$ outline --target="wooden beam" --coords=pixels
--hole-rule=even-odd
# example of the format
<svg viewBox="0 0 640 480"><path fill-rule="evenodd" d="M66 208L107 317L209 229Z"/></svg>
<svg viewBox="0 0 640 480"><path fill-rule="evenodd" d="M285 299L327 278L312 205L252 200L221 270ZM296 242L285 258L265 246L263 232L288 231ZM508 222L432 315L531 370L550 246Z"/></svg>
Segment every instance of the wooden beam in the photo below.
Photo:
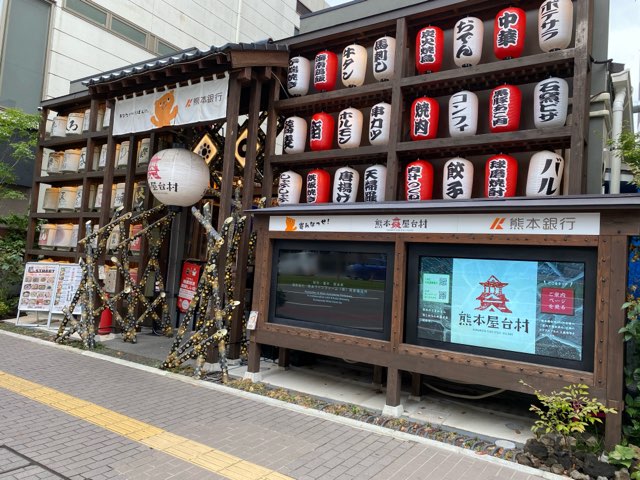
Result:
<svg viewBox="0 0 640 480"><path fill-rule="evenodd" d="M275 157L275 152L277 132L278 117L278 113L275 108L275 104L280 97L280 85L276 78L271 78L269 85L269 93L267 123L267 129L265 147L265 151L264 168L262 184L262 196L266 198L266 207L271 206L271 202L273 187L274 174L271 159ZM275 72L276 77L279 72Z"/></svg>

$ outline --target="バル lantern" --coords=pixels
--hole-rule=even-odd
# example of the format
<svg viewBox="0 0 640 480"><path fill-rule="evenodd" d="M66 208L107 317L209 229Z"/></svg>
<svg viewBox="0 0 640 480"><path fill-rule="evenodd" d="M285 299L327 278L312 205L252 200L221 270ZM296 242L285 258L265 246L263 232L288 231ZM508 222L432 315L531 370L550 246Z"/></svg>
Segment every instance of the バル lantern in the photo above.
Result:
<svg viewBox="0 0 640 480"><path fill-rule="evenodd" d="M562 179L564 160L562 157L551 151L542 151L534 154L530 160L526 186L526 196L558 196L560 193L560 186Z"/></svg>
<svg viewBox="0 0 640 480"><path fill-rule="evenodd" d="M433 167L428 161L422 160L417 160L408 164L405 171L405 189L407 201L419 201L432 199L433 192L434 174Z"/></svg>
<svg viewBox="0 0 640 480"><path fill-rule="evenodd" d="M453 53L454 63L460 67L467 67L477 65L480 61L482 55L482 51L484 31L484 24L479 18L473 17L466 17L458 21L455 25L453 31L454 38L453 49Z"/></svg>
<svg viewBox="0 0 640 480"><path fill-rule="evenodd" d="M331 115L325 112L321 112L313 115L310 122L309 142L310 148L313 151L328 150L332 148L335 125L334 119Z"/></svg>
<svg viewBox="0 0 640 480"><path fill-rule="evenodd" d="M468 91L461 91L451 96L449 102L449 133L451 137L458 137L475 135L477 131L478 115L478 99L475 93Z"/></svg>
<svg viewBox="0 0 640 480"><path fill-rule="evenodd" d="M364 202L381 202L385 201L386 178L387 168L382 165L372 165L365 170L364 177Z"/></svg>
<svg viewBox="0 0 640 480"><path fill-rule="evenodd" d="M357 109L351 107L341 111L338 116L338 131L337 138L339 147L344 149L351 148L355 148L360 146L361 140L363 121L363 114Z"/></svg>
<svg viewBox="0 0 640 480"><path fill-rule="evenodd" d="M326 170L320 169L314 169L307 174L306 183L306 200L308 204L326 203L330 201L330 188L331 176Z"/></svg>
<svg viewBox="0 0 640 480"><path fill-rule="evenodd" d="M300 56L296 56L289 59L289 64L287 78L287 91L293 96L299 96L306 95L309 89L311 72L311 63L307 58Z"/></svg>
<svg viewBox="0 0 640 480"><path fill-rule="evenodd" d="M188 150L175 148L158 151L149 162L147 173L147 182L151 192L157 200L167 205L184 207L192 205L202 199L209 184L209 169L202 157Z"/></svg>
<svg viewBox="0 0 640 480"><path fill-rule="evenodd" d="M564 126L567 118L568 100L568 94L569 90L568 83L563 78L552 77L539 82L535 87L533 96L534 104L534 123L537 128L543 128Z"/></svg>
<svg viewBox="0 0 640 480"><path fill-rule="evenodd" d="M494 133L514 131L519 128L521 111L521 93L518 87L511 85L505 85L494 88L491 92L489 99L489 128L490 132Z"/></svg>
<svg viewBox="0 0 640 480"><path fill-rule="evenodd" d="M343 51L342 58L342 75L341 73L342 83L347 87L357 87L364 84L366 74L367 54L366 48L357 44L348 45Z"/></svg>
<svg viewBox="0 0 640 480"><path fill-rule="evenodd" d="M458 157L448 160L445 164L443 170L443 199L469 199L472 195L473 178L474 168L472 162L463 158Z"/></svg>
<svg viewBox="0 0 640 480"><path fill-rule="evenodd" d="M302 177L298 173L291 171L285 171L280 174L278 188L278 205L293 204L299 204L302 185Z"/></svg>
<svg viewBox="0 0 640 480"><path fill-rule="evenodd" d="M539 44L542 51L546 52L550 52L567 48L571 43L573 27L573 2L570 0L545 0L539 8L538 17L538 30Z"/></svg>
<svg viewBox="0 0 640 480"><path fill-rule="evenodd" d="M369 132L369 141L371 145L388 145L390 129L390 121L391 105L385 102L381 102L373 106L370 111Z"/></svg>
<svg viewBox="0 0 640 480"><path fill-rule="evenodd" d="M495 18L494 27L494 52L496 57L501 60L521 57L524 47L526 27L526 14L524 10L516 7L509 7L500 11Z"/></svg>
<svg viewBox="0 0 640 480"><path fill-rule="evenodd" d="M333 199L333 203L352 203L356 201L359 183L359 173L354 169L348 166L337 169L334 176Z"/></svg>
<svg viewBox="0 0 640 480"><path fill-rule="evenodd" d="M416 68L419 74L431 73L440 71L443 62L444 40L444 33L439 27L433 26L427 26L419 31L416 37L416 41L415 58Z"/></svg>
<svg viewBox="0 0 640 480"><path fill-rule="evenodd" d="M485 196L489 198L494 198L511 197L515 196L517 183L518 167L518 162L514 157L507 155L500 154L492 157L487 160L485 168Z"/></svg>
<svg viewBox="0 0 640 480"><path fill-rule="evenodd" d="M283 132L283 149L284 153L302 153L305 149L307 134L307 122L301 117L294 116L288 118L284 121Z"/></svg>
<svg viewBox="0 0 640 480"><path fill-rule="evenodd" d="M315 58L313 78L315 89L321 91L331 91L335 89L337 79L338 67L338 59L335 53L326 50L317 54Z"/></svg>
<svg viewBox="0 0 640 480"><path fill-rule="evenodd" d="M388 81L393 77L395 70L395 53L396 41L394 37L384 36L375 41L373 47L373 60L372 65L374 78L379 81Z"/></svg>
<svg viewBox="0 0 640 480"><path fill-rule="evenodd" d="M437 101L432 98L426 97L421 97L414 100L411 111L411 121L410 125L411 129L410 135L412 140L423 140L436 138L439 118L439 105Z"/></svg>

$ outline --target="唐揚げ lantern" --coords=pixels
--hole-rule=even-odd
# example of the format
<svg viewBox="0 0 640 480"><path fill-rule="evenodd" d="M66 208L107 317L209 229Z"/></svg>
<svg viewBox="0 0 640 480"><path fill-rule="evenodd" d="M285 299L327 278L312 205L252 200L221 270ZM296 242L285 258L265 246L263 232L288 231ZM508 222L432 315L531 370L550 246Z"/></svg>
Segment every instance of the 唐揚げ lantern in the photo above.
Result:
<svg viewBox="0 0 640 480"><path fill-rule="evenodd" d="M405 192L407 201L419 201L432 199L433 194L434 174L433 167L428 161L419 159L408 164L405 170Z"/></svg>
<svg viewBox="0 0 640 480"><path fill-rule="evenodd" d="M329 114L325 112L320 112L313 115L310 122L309 133L309 144L312 151L328 150L332 148L335 125L333 117Z"/></svg>
<svg viewBox="0 0 640 480"><path fill-rule="evenodd" d="M149 162L147 173L147 182L151 192L157 200L167 205L184 207L192 205L201 199L209 185L209 169L202 157L186 149L175 148L158 151Z"/></svg>
<svg viewBox="0 0 640 480"><path fill-rule="evenodd" d="M342 83L347 87L355 87L363 85L366 76L367 54L366 48L357 44L348 45L343 51L342 58L342 71L341 75Z"/></svg>
<svg viewBox="0 0 640 480"><path fill-rule="evenodd" d="M385 201L386 178L387 168L383 165L372 165L365 170L363 183L364 189L364 202L381 202Z"/></svg>
<svg viewBox="0 0 640 480"><path fill-rule="evenodd" d="M508 155L500 154L488 159L485 166L485 196L489 198L494 198L511 197L515 196L517 183L518 169L518 161L513 157Z"/></svg>
<svg viewBox="0 0 640 480"><path fill-rule="evenodd" d="M292 116L294 117L289 117L284 121L283 132L283 149L284 153L302 153L305 149L307 134L307 123L302 117Z"/></svg>
<svg viewBox="0 0 640 480"><path fill-rule="evenodd" d="M389 80L393 77L395 70L395 55L396 41L394 37L385 36L375 40L373 47L373 60L372 65L374 78L379 81L385 81Z"/></svg>
<svg viewBox="0 0 640 480"><path fill-rule="evenodd" d="M496 17L494 23L494 52L496 57L502 60L506 59L517 58L521 56L524 48L526 29L526 14L524 10L516 7L507 7L499 12Z"/></svg>
<svg viewBox="0 0 640 480"><path fill-rule="evenodd" d="M560 186L562 179L564 160L561 156L551 151L541 151L534 154L530 160L526 186L526 196L558 196L560 193Z"/></svg>
<svg viewBox="0 0 640 480"><path fill-rule="evenodd" d="M427 97L421 97L414 100L411 111L410 134L411 139L415 141L420 140L432 139L436 137L437 133L439 117L439 104L435 99Z"/></svg>
<svg viewBox="0 0 640 480"><path fill-rule="evenodd" d="M343 149L360 147L363 122L363 114L357 109L349 107L349 108L342 110L338 115L338 123L337 136L338 146Z"/></svg>
<svg viewBox="0 0 640 480"><path fill-rule="evenodd" d="M299 96L306 95L309 89L311 72L311 63L307 58L300 56L290 58L287 76L287 91L293 96Z"/></svg>
<svg viewBox="0 0 640 480"><path fill-rule="evenodd" d="M479 18L473 17L466 17L458 21L455 25L453 31L454 38L453 49L453 55L454 63L460 67L467 67L477 65L480 61L482 55L482 51L484 31L484 24Z"/></svg>
<svg viewBox="0 0 640 480"><path fill-rule="evenodd" d="M314 65L313 80L315 89L321 91L331 91L335 89L337 79L338 67L338 59L335 53L326 50L316 54Z"/></svg>
<svg viewBox="0 0 640 480"><path fill-rule="evenodd" d="M320 169L314 169L307 174L306 181L306 199L307 203L311 204L326 203L330 201L330 188L331 176L326 170Z"/></svg>
<svg viewBox="0 0 640 480"><path fill-rule="evenodd" d="M334 176L333 197L333 203L352 203L356 201L359 184L359 173L354 169L348 166L337 169Z"/></svg>
<svg viewBox="0 0 640 480"><path fill-rule="evenodd" d="M415 58L416 68L419 74L431 73L440 71L443 62L444 42L444 33L439 27L433 26L428 26L423 28L417 33L416 40Z"/></svg>
<svg viewBox="0 0 640 480"><path fill-rule="evenodd" d="M494 133L515 131L519 128L521 111L521 93L518 87L511 85L505 85L494 88L491 92L489 99L489 128L490 132Z"/></svg>
<svg viewBox="0 0 640 480"><path fill-rule="evenodd" d="M371 145L384 145L388 144L390 131L390 123L391 105L385 102L381 102L373 106L370 111L369 124L369 141Z"/></svg>
<svg viewBox="0 0 640 480"><path fill-rule="evenodd" d="M291 171L285 171L280 174L278 188L278 205L293 204L299 204L302 186L302 177L298 173Z"/></svg>
<svg viewBox="0 0 640 480"><path fill-rule="evenodd" d="M477 131L478 115L478 99L475 93L468 91L460 91L451 96L449 102L449 133L451 137L458 137L475 135Z"/></svg>
<svg viewBox="0 0 640 480"><path fill-rule="evenodd" d="M567 48L571 43L573 27L573 2L570 0L545 0L539 8L538 17L538 33L540 49L544 52L550 52Z"/></svg>
<svg viewBox="0 0 640 480"><path fill-rule="evenodd" d="M474 168L472 162L463 158L458 157L448 160L445 164L443 170L443 199L469 199L472 195L473 178Z"/></svg>
<svg viewBox="0 0 640 480"><path fill-rule="evenodd" d="M552 77L539 82L535 87L533 96L534 104L534 123L537 128L543 128L564 126L567 118L568 102L568 94L569 90L568 83L564 79L556 77Z"/></svg>

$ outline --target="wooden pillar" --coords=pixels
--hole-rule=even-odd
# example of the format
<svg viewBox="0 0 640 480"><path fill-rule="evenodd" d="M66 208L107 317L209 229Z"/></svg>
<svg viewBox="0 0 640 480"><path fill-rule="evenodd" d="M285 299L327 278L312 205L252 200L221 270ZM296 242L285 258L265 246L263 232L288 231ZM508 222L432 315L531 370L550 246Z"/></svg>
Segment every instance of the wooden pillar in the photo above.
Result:
<svg viewBox="0 0 640 480"><path fill-rule="evenodd" d="M397 368L390 367L389 366L387 376L386 404L382 414L393 416L398 416L402 415L401 394L401 379L400 372Z"/></svg>
<svg viewBox="0 0 640 480"><path fill-rule="evenodd" d="M233 185L236 143L238 135L238 120L240 104L241 86L239 82L237 72L230 73L227 102L226 117L225 140L222 176L221 180L220 203L218 222L218 228L222 225L224 221L231 213L231 203L233 195ZM224 271L224 266L222 266L220 271Z"/></svg>
<svg viewBox="0 0 640 480"><path fill-rule="evenodd" d="M255 226L257 234L257 240L256 251L264 253L259 255L260 261L256 263L254 270L254 277L255 279L252 300L252 308L258 311L258 316L256 330L250 332L250 341L248 351L248 373L257 375L260 370L260 363L261 347L256 338L256 332L266 323L267 307L270 283L270 266L271 252L270 241L267 237L267 231L268 218L258 216L255 220Z"/></svg>
<svg viewBox="0 0 640 480"><path fill-rule="evenodd" d="M280 98L280 84L274 79L272 79L269 88L269 95L267 115L267 134L265 148L264 168L262 186L262 196L267 199L266 205L268 208L271 204L271 200L273 187L273 180L274 176L270 161L275 152L277 132L278 115L275 109L275 102Z"/></svg>
<svg viewBox="0 0 640 480"><path fill-rule="evenodd" d="M285 369L289 368L290 364L290 350L286 348L282 347L279 347L278 362L278 366Z"/></svg>
<svg viewBox="0 0 640 480"><path fill-rule="evenodd" d="M411 395L414 399L420 399L422 392L422 374L413 372L411 375L412 376Z"/></svg>
<svg viewBox="0 0 640 480"><path fill-rule="evenodd" d="M378 365L374 365L373 368L373 374L372 383L377 386L381 387L384 382L384 367Z"/></svg>

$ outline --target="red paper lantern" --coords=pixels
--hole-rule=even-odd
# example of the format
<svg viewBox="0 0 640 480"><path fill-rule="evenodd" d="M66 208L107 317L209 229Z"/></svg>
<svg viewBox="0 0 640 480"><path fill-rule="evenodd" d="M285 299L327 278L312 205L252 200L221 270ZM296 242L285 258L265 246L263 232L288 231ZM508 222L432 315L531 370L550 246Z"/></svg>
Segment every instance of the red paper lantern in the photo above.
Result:
<svg viewBox="0 0 640 480"><path fill-rule="evenodd" d="M320 169L314 169L307 174L306 193L307 199L307 203L311 204L322 203L328 203L330 200L330 188L331 176L327 171Z"/></svg>
<svg viewBox="0 0 640 480"><path fill-rule="evenodd" d="M428 161L422 160L417 160L407 165L405 172L405 189L407 201L419 201L432 199L433 192L434 174L433 167Z"/></svg>
<svg viewBox="0 0 640 480"><path fill-rule="evenodd" d="M508 155L500 154L492 157L487 160L485 168L485 196L489 198L494 198L511 197L515 196L517 183L518 169L518 161L513 157Z"/></svg>
<svg viewBox="0 0 640 480"><path fill-rule="evenodd" d="M493 89L489 98L489 128L490 132L494 133L515 131L519 128L521 112L521 100L522 96L519 88L512 85L503 85Z"/></svg>
<svg viewBox="0 0 640 480"><path fill-rule="evenodd" d="M439 27L429 26L420 30L416 37L416 47L415 51L416 69L421 74L436 72L441 70L443 58L444 40L444 33Z"/></svg>
<svg viewBox="0 0 640 480"><path fill-rule="evenodd" d="M326 50L318 53L315 58L313 77L314 87L320 91L331 91L335 89L338 71L338 56L334 53Z"/></svg>
<svg viewBox="0 0 640 480"><path fill-rule="evenodd" d="M310 149L313 151L328 150L332 148L334 135L335 123L333 117L329 114L325 112L321 112L313 115L310 122Z"/></svg>
<svg viewBox="0 0 640 480"><path fill-rule="evenodd" d="M436 138L439 118L439 105L437 101L428 97L422 97L415 99L412 105L411 116L411 130L410 135L412 140L423 140Z"/></svg>
<svg viewBox="0 0 640 480"><path fill-rule="evenodd" d="M524 47L526 28L526 14L524 10L516 7L509 7L500 11L497 15L494 22L494 52L496 57L501 60L521 57Z"/></svg>

